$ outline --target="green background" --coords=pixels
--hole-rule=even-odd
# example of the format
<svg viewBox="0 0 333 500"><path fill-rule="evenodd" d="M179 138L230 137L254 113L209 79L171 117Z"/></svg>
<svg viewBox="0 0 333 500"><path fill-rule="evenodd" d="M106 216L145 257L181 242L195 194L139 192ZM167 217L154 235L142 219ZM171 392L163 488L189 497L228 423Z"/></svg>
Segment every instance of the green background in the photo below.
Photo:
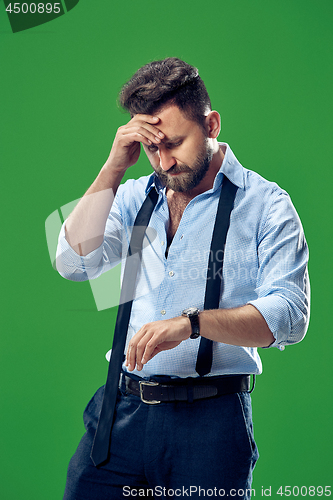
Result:
<svg viewBox="0 0 333 500"><path fill-rule="evenodd" d="M96 176L108 155L116 129L128 119L117 107L116 98L122 84L144 63L169 56L177 56L198 67L210 93L213 105L222 115L221 140L228 142L243 165L278 183L289 192L302 220L310 249L310 274L312 286L312 318L307 336L302 343L280 352L275 349L261 350L264 367L253 396L255 435L261 455L255 471L253 486L261 497L261 487L272 487L272 498L280 486L326 486L332 484L332 414L331 323L332 169L332 0L243 0L142 2L96 1L81 0L72 11L44 25L13 35L4 7L0 4L1 120L0 140L2 185L1 348L1 497L5 500L57 500L62 498L67 465L83 432L82 411L94 391L105 382L107 367L104 354L110 346L116 308L98 312L88 283L72 283L61 278L52 268L47 248L44 225L47 217L58 208L81 196ZM134 177L151 171L143 156L129 174Z"/></svg>

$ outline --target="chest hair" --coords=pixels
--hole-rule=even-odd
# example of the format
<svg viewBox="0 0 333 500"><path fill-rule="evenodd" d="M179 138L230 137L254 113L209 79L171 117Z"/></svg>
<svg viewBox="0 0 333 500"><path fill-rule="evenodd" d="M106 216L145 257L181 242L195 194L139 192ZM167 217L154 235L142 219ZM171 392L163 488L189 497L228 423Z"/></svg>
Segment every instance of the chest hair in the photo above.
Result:
<svg viewBox="0 0 333 500"><path fill-rule="evenodd" d="M168 250L172 242L174 236L177 230L179 225L185 209L188 204L193 197L187 196L182 193L173 193L173 195L167 195L169 212L169 222L167 232L167 240Z"/></svg>

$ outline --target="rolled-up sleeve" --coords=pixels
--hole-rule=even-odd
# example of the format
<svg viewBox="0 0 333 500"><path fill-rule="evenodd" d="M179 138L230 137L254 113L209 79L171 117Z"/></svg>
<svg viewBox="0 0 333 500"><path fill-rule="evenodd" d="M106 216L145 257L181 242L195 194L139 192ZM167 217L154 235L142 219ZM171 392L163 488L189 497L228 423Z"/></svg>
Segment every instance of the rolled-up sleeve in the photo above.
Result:
<svg viewBox="0 0 333 500"><path fill-rule="evenodd" d="M276 347L283 349L285 345L296 343L302 340L306 333L309 321L310 299L310 287L307 267L308 259L308 249L300 219L288 195L280 192L275 198L269 210L260 235L258 247L259 273L258 271L256 293L258 298L248 303L256 307L265 319L276 340L268 347Z"/></svg>
<svg viewBox="0 0 333 500"><path fill-rule="evenodd" d="M122 226L120 215L116 203L114 202L112 209L107 220L103 243L97 248L85 256L81 256L75 252L66 239L66 234L65 230L66 220L63 224L59 235L56 257L56 267L61 276L69 280L76 281L84 281L96 278L116 265L121 261L122 257L124 232Z"/></svg>

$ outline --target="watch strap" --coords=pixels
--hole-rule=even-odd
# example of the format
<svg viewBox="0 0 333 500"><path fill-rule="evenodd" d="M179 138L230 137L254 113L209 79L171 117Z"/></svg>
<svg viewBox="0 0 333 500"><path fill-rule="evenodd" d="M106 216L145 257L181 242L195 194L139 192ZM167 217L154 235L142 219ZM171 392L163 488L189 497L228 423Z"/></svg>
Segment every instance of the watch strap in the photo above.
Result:
<svg viewBox="0 0 333 500"><path fill-rule="evenodd" d="M189 318L191 323L192 333L190 336L191 339L195 339L199 337L200 335L199 316L198 314L193 314L189 316Z"/></svg>

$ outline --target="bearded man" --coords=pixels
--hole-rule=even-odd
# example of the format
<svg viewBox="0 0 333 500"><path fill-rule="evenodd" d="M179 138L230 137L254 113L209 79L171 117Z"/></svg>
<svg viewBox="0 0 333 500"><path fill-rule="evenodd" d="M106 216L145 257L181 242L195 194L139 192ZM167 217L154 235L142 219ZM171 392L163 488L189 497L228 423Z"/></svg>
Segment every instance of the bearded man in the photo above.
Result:
<svg viewBox="0 0 333 500"><path fill-rule="evenodd" d="M220 114L212 109L206 88L196 68L176 58L169 58L141 67L120 92L120 103L131 115L129 122L117 130L109 157L95 180L64 224L59 241L57 259L58 270L65 278L79 281L96 277L121 261L128 250L126 263L123 267L123 291L117 321L107 384L97 391L84 412L86 431L70 463L64 499L93 500L119 499L127 496L168 497L232 496L236 498L250 498L252 473L259 454L254 438L251 412L250 379L262 370L257 347L283 347L301 341L306 332L309 316L308 250L299 218L286 192L240 164L227 144L217 142L220 131ZM142 146L154 171L151 175L120 184L125 172L138 161Z"/></svg>

